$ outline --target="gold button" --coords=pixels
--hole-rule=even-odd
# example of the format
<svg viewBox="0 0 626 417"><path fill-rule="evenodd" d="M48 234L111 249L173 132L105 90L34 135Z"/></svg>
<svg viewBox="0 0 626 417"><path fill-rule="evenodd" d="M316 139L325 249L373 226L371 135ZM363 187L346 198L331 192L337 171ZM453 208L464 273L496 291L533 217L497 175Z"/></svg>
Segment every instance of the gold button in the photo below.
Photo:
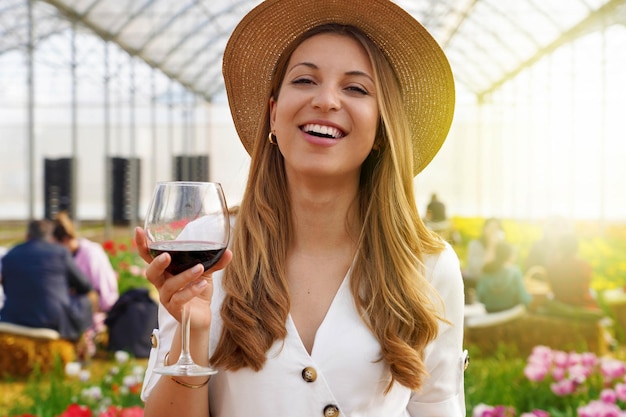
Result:
<svg viewBox="0 0 626 417"><path fill-rule="evenodd" d="M330 404L331 405L327 405L324 409L324 417L338 417L340 414L338 407L334 405Z"/></svg>
<svg viewBox="0 0 626 417"><path fill-rule="evenodd" d="M470 362L470 358L469 354L467 350L466 350L463 352L464 356L464 362L463 366L465 372L469 366Z"/></svg>
<svg viewBox="0 0 626 417"><path fill-rule="evenodd" d="M315 369L311 367L307 367L302 370L302 378L308 383L314 382L317 378L317 373Z"/></svg>
<svg viewBox="0 0 626 417"><path fill-rule="evenodd" d="M158 346L158 339L157 337L153 332L150 337L152 347L155 348L159 347Z"/></svg>

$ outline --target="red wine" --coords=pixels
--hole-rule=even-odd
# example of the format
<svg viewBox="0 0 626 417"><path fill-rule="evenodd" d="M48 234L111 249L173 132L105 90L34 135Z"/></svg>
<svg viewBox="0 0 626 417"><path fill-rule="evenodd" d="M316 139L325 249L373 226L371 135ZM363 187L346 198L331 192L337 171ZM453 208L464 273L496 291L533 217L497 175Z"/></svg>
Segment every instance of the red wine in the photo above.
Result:
<svg viewBox="0 0 626 417"><path fill-rule="evenodd" d="M203 264L205 271L214 265L221 257L227 248L220 244L212 242L190 241L160 241L158 242L153 242L149 244L149 250L152 256L155 257L165 252L169 253L171 257L171 262L166 271L174 275L178 274L194 266L199 263Z"/></svg>

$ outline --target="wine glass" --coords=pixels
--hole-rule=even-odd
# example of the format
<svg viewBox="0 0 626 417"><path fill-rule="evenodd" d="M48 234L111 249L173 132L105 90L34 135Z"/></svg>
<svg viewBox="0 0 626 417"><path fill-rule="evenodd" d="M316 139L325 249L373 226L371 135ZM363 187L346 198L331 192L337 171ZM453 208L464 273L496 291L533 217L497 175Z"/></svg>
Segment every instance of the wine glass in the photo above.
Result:
<svg viewBox="0 0 626 417"><path fill-rule="evenodd" d="M171 255L171 263L166 270L173 275L178 274L202 262L205 271L217 263L227 248L230 231L230 224L228 210L222 188L220 183L180 181L169 181L156 183L149 209L145 221L145 230L147 235L149 251L154 258L165 251ZM183 376L194 376L211 375L217 372L214 368L197 365L193 360L189 351L190 313L189 305L185 304L182 310L181 328L182 340L182 352L176 364L155 368L155 372L166 375Z"/></svg>

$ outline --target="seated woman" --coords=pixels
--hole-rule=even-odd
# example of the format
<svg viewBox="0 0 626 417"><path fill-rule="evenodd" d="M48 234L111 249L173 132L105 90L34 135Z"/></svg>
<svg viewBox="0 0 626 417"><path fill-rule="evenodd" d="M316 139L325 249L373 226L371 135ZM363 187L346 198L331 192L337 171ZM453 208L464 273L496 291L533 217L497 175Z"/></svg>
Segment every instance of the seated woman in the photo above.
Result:
<svg viewBox="0 0 626 417"><path fill-rule="evenodd" d="M108 313L119 297L118 286L118 276L101 244L79 236L69 215L66 211L61 211L55 217L52 235L55 241L66 247L70 252L76 265L89 281L94 290L90 295L92 300L93 318L93 325L86 330L84 340L86 346L81 346L81 352L78 352L83 356L94 356L96 349L95 341L97 335L104 332L106 328L104 322Z"/></svg>
<svg viewBox="0 0 626 417"><path fill-rule="evenodd" d="M477 288L477 294L479 301L485 305L485 309L490 313L506 310L521 304L522 305L529 306L532 301L532 297L527 291L524 285L522 273L519 267L514 264L515 256L515 252L513 246L507 242L501 240L495 247L494 259L483 266L483 272L478 281Z"/></svg>

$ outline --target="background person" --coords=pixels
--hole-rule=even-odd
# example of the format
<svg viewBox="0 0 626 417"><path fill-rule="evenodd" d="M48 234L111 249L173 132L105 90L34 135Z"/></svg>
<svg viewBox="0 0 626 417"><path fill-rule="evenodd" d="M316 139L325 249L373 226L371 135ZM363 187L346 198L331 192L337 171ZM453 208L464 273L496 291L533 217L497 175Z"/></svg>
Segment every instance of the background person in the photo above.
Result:
<svg viewBox="0 0 626 417"><path fill-rule="evenodd" d="M222 274L209 275L193 268L173 277L164 273L171 258L166 254L153 259L147 253L145 232L137 228L136 239L141 255L149 262L147 277L158 289L161 303L159 327L149 363L171 363L180 354L179 325L181 304L191 302L191 355L204 366L210 361L220 371L211 377L164 377L147 370L143 394L146 417L180 415L221 417L276 416L463 416L465 412L463 389L463 290L459 263L452 247L425 227L414 204L413 177L428 164L442 144L451 122L454 94L452 75L444 53L420 24L391 1L268 0L255 7L234 30L224 53L224 78L234 121L241 140L252 156L247 187L240 208L231 246L215 269L226 267Z"/></svg>
<svg viewBox="0 0 626 417"><path fill-rule="evenodd" d="M578 256L578 238L574 235L564 235L560 240L556 250L554 260L548 265L546 276L552 294L553 300L572 306L595 309L599 308L592 294L590 286L593 274L593 270L590 264Z"/></svg>
<svg viewBox="0 0 626 417"><path fill-rule="evenodd" d="M495 260L496 245L505 239L505 234L500 220L496 218L489 218L484 221L480 235L477 239L473 239L468 243L463 273L463 277L465 286L465 297L466 303L471 304L476 301L476 295L475 293L478 281L483 273L483 269L484 265Z"/></svg>
<svg viewBox="0 0 626 417"><path fill-rule="evenodd" d="M2 321L35 328L48 328L58 331L63 339L77 341L81 335L92 323L92 315L91 304L87 294L92 290L92 286L76 265L67 249L51 241L52 225L43 219L29 222L26 241L10 249L2 259L2 277L6 300L0 315Z"/></svg>
<svg viewBox="0 0 626 417"><path fill-rule="evenodd" d="M432 230L436 232L441 232L447 230L449 227L449 222L447 217L445 204L441 201L439 199L436 193L431 194L431 199L427 207L425 219L426 221L426 225Z"/></svg>
<svg viewBox="0 0 626 417"><path fill-rule="evenodd" d="M95 341L96 335L106 330L105 322L106 316L119 297L118 284L118 276L101 244L77 235L74 224L66 211L61 211L56 215L52 234L55 241L66 247L72 255L76 265L91 283L95 297L92 301L93 317L93 324L86 332L84 340L86 344L82 353L86 356L93 356L96 350Z"/></svg>
<svg viewBox="0 0 626 417"><path fill-rule="evenodd" d="M504 241L500 241L495 247L494 259L484 265L482 274L478 281L477 288L477 292L478 300L484 305L487 312L490 313L497 312L509 309L519 305L529 306L533 298L527 291L525 287L521 270L515 263L516 256L514 247L510 244Z"/></svg>

